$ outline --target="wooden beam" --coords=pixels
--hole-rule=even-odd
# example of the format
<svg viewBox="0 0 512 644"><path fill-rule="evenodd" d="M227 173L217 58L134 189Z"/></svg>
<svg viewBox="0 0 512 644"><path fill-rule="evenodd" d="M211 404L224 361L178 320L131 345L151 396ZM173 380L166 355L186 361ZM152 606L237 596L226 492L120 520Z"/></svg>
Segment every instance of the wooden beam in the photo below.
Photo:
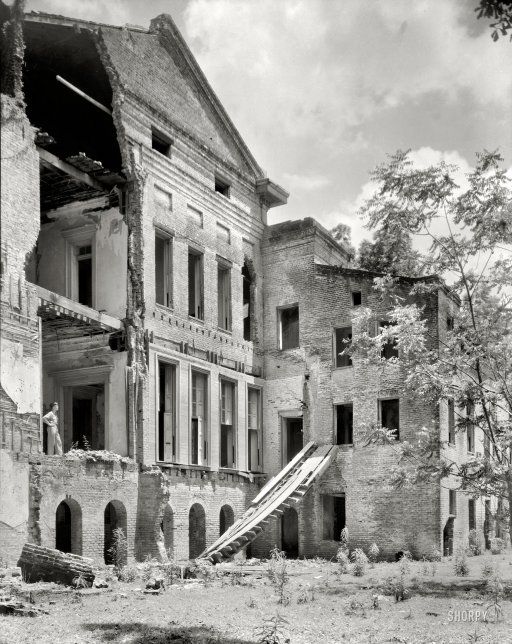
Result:
<svg viewBox="0 0 512 644"><path fill-rule="evenodd" d="M110 110L102 104L97 101L71 83L60 76L56 74L56 80L70 89L89 102L106 113L111 116L112 114L111 110Z"/></svg>
<svg viewBox="0 0 512 644"><path fill-rule="evenodd" d="M48 151L36 145L41 160L47 164L64 172L76 180L89 186L94 189L108 194L108 188L86 173L80 170Z"/></svg>

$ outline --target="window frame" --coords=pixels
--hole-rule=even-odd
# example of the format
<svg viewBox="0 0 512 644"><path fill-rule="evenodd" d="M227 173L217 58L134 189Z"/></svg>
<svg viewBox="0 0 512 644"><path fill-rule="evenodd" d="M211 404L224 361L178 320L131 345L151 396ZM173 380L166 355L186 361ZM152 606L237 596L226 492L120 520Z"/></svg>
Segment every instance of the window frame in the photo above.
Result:
<svg viewBox="0 0 512 644"><path fill-rule="evenodd" d="M219 378L219 469L224 469L235 470L239 468L238 447L238 381L221 375ZM232 387L232 422L231 426L232 430L232 465L222 465L222 427L229 425L226 423L222 423L223 404L223 394L222 390L224 384Z"/></svg>
<svg viewBox="0 0 512 644"><path fill-rule="evenodd" d="M189 391L189 431L188 446L189 454L188 461L190 465L208 466L210 462L210 425L209 421L210 407L210 372L193 366L190 367ZM203 417L197 416L197 408L196 415L193 414L194 408L194 375L204 378L204 386ZM203 422L202 440L203 444L200 450L199 434L198 436L198 463L193 463L193 420L201 418ZM198 435L199 433L199 422L198 424ZM200 456L202 452L202 463Z"/></svg>
<svg viewBox="0 0 512 644"><path fill-rule="evenodd" d="M217 325L220 330L231 333L233 324L232 317L232 264L226 260L217 257ZM227 288L228 294L222 292L223 297L221 298L221 274L223 274L223 288Z"/></svg>
<svg viewBox="0 0 512 644"><path fill-rule="evenodd" d="M457 517L457 491L453 489L449 489L448 492L448 512L449 516Z"/></svg>
<svg viewBox="0 0 512 644"><path fill-rule="evenodd" d="M66 297L78 303L79 303L78 249L87 246L91 246L91 304L89 308L96 309L97 303L96 272L96 227L92 224L87 224L63 231L61 231L66 243L66 264L65 268L66 276ZM88 306L83 303L82 306Z"/></svg>
<svg viewBox="0 0 512 644"><path fill-rule="evenodd" d="M399 358L399 348L398 350L396 339L392 342L388 341L382 346L381 353L381 357L387 361L393 358ZM388 326L392 326L396 325L388 320L379 320L377 323L377 331L380 335L382 327ZM392 355L385 355L389 353Z"/></svg>
<svg viewBox="0 0 512 644"><path fill-rule="evenodd" d="M447 415L448 437L448 444L452 446L456 445L456 434L455 429L456 425L455 420L455 403L454 399L447 399Z"/></svg>
<svg viewBox="0 0 512 644"><path fill-rule="evenodd" d="M262 404L262 388L260 387L248 384L247 387L247 412L246 416L247 420L247 463L248 471L253 472L263 472L263 438L262 413L263 409ZM250 425L250 415L249 411L250 397L250 392L255 392L257 395L256 409L257 419L257 427L253 429ZM256 468L252 465L250 456L251 452L251 432L256 432L257 438L257 456L258 460Z"/></svg>
<svg viewBox="0 0 512 644"><path fill-rule="evenodd" d="M219 194L228 199L232 198L231 197L231 192L232 184L225 178L216 172L214 175L214 189L215 193Z"/></svg>
<svg viewBox="0 0 512 644"><path fill-rule="evenodd" d="M189 245L188 248L188 265L187 269L188 289L188 317L197 321L204 322L204 253L194 247ZM190 257L192 256L199 259L196 260L195 268L198 272L198 278L194 271L194 291L195 295L194 300L194 314L191 313L191 290ZM196 291L197 287L199 290L199 295Z"/></svg>
<svg viewBox="0 0 512 644"><path fill-rule="evenodd" d="M171 158L173 142L173 139L156 127L152 125L151 128L151 149L158 153L166 158ZM165 148L165 152L161 150Z"/></svg>
<svg viewBox="0 0 512 644"><path fill-rule="evenodd" d="M334 444L340 446L353 447L354 443L353 438L354 431L353 422L353 402L348 402L346 403L338 403L334 405L334 413L335 427ZM352 440L348 442L339 442L340 433L339 420L339 415L338 410L343 407L351 408L351 413L352 419L351 426L346 435Z"/></svg>
<svg viewBox="0 0 512 644"><path fill-rule="evenodd" d="M351 291L351 303L352 307L357 307L362 305L362 291ZM355 301L355 296L358 296L359 301L357 304Z"/></svg>
<svg viewBox="0 0 512 644"><path fill-rule="evenodd" d="M179 425L178 427L179 413L178 405L179 403L179 371L180 363L160 354L155 354L156 376L156 389L155 393L156 405L156 446L157 462L172 463L178 462L179 446ZM172 412L173 416L172 420L173 426L171 432L172 439L171 444L171 460L165 458L165 426L164 429L164 460L160 459L159 447L160 431L159 423L160 403L160 366L170 366L173 370L173 385L172 383L173 407Z"/></svg>
<svg viewBox="0 0 512 644"><path fill-rule="evenodd" d="M347 326L337 326L333 327L333 336L334 354L333 358L334 362L334 369L341 369L353 366L353 361L351 356L347 354L340 356L341 351L337 350L341 347L338 347L338 331L350 330L350 334L347 336L351 341L347 343L343 343L345 348L351 345L353 328L352 329L352 325ZM339 364L339 362L343 362L347 364Z"/></svg>
<svg viewBox="0 0 512 644"><path fill-rule="evenodd" d="M155 281L155 303L159 306L171 309L173 308L173 279L174 275L173 266L173 235L155 225L155 244L154 259ZM163 259L164 259L163 274L163 292L165 303L159 302L157 292L157 282L156 239L158 238L164 242Z"/></svg>
<svg viewBox="0 0 512 644"><path fill-rule="evenodd" d="M387 403L394 401L396 401L398 405L398 428L395 429L395 440L400 441L400 398L395 396L391 397L379 398L378 405L378 417L379 423L381 427L387 426L383 423L382 404ZM388 430L392 428L387 427Z"/></svg>
<svg viewBox="0 0 512 644"><path fill-rule="evenodd" d="M321 525L322 531L322 540L340 542L341 532L347 525L347 512L346 493L327 493L325 494L321 494L322 500L322 521ZM340 529L340 535L335 539L335 530L335 503L334 499L337 499L340 498L344 500L343 504L344 524ZM327 509L327 500L331 501L331 513L332 525L330 526L332 529L332 536L327 534L326 533L326 516L325 516Z"/></svg>

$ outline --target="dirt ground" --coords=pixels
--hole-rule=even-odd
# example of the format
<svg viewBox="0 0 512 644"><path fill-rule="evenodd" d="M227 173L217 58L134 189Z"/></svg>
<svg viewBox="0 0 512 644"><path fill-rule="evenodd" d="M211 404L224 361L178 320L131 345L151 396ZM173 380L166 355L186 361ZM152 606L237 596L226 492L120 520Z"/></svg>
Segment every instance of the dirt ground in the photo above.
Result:
<svg viewBox="0 0 512 644"><path fill-rule="evenodd" d="M512 644L512 555L469 557L469 576L455 578L451 559L433 565L412 561L405 578L412 595L408 600L396 602L394 596L384 595L387 578L400 575L399 563L380 563L368 568L362 578L339 573L337 564L318 560L287 562L289 580L285 587L286 605L279 604L275 588L267 578L267 563L251 566L222 566L225 575L207 582L195 580L177 581L157 595L144 594L145 582L139 578L129 583L110 581L107 589L63 590L53 585L17 583L20 598L31 589L35 606L49 612L37 617L0 616L0 643L52 643L73 644L110 642L128 644L200 643L253 644L265 641L257 629L269 624L268 620L279 614L282 638L274 641L294 644L333 643L451 643ZM487 562L500 573L502 593L499 599L500 620L496 620L496 611L481 568Z"/></svg>

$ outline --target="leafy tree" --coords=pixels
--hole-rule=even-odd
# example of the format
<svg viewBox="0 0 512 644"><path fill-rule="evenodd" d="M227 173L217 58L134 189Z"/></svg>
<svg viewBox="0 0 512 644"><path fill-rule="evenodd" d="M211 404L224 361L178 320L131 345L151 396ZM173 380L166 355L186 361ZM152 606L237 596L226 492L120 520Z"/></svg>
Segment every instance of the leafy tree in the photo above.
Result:
<svg viewBox="0 0 512 644"><path fill-rule="evenodd" d="M506 36L508 31L512 31L512 2L509 0L480 0L479 4L475 9L478 19L483 18L491 20L490 26L493 30L492 35L492 40L497 41L500 35ZM512 33L510 37L512 41Z"/></svg>
<svg viewBox="0 0 512 644"><path fill-rule="evenodd" d="M399 224L385 222L377 229L373 236L373 242L364 239L360 244L357 259L358 266L363 269L374 272L416 276L422 274L422 268L419 255L412 247L412 239L410 233Z"/></svg>
<svg viewBox="0 0 512 644"><path fill-rule="evenodd" d="M461 489L474 496L495 495L504 507L512 508L512 245L512 184L502 167L502 158L496 152L478 154L476 167L467 177L467 186L463 189L456 184L457 168L443 162L425 169L415 169L406 152L399 151L372 173L378 189L361 209L372 227L402 227L410 233L426 235L431 241L429 252L423 259L427 272L445 277L450 283L449 289L437 278L415 279L410 294L429 293L445 287L455 304L455 314L445 334L432 336L421 306L398 296L397 279L389 275L375 280L376 286L391 299L390 324L374 337L367 332L372 313L364 307L355 319L351 354L365 350L368 362L380 362L382 347L393 337L400 351L396 361L403 369L403 391L441 405L454 400L458 433L474 428L480 430L484 443L483 453L469 454L464 462L452 460L436 426L422 428L414 441L397 443L385 428L369 431L368 440L394 443L399 453L399 464L392 477L396 487L455 477ZM444 232L438 234L440 221L444 222ZM509 511L510 536L512 532L512 515ZM403 295L404 280L399 284Z"/></svg>

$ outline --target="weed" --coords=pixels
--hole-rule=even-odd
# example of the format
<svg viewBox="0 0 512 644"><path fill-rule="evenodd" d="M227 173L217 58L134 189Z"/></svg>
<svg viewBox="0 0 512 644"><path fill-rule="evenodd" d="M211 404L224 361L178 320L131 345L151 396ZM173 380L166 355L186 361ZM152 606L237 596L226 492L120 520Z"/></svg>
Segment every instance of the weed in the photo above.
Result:
<svg viewBox="0 0 512 644"><path fill-rule="evenodd" d="M73 585L75 589L88 588L90 585L85 578L83 574L84 573L78 573L78 574L73 580Z"/></svg>
<svg viewBox="0 0 512 644"><path fill-rule="evenodd" d="M442 554L441 554L440 550L433 546L431 550L431 553L429 557L429 560L433 562L441 562L442 558Z"/></svg>
<svg viewBox="0 0 512 644"><path fill-rule="evenodd" d="M257 605L252 595L246 603L246 606L249 608L256 608L257 606Z"/></svg>
<svg viewBox="0 0 512 644"><path fill-rule="evenodd" d="M372 543L368 551L368 558L372 566L372 568L378 558L380 553L380 549L378 547L376 543Z"/></svg>
<svg viewBox="0 0 512 644"><path fill-rule="evenodd" d="M265 619L262 625L254 630L256 635L258 644L285 644L285 642L289 641L286 635L285 628L288 624L288 621L277 612L275 616Z"/></svg>
<svg viewBox="0 0 512 644"><path fill-rule="evenodd" d="M475 644L480 641L483 636L482 636L477 633L476 626L475 629L474 633L468 633L468 644Z"/></svg>
<svg viewBox="0 0 512 644"><path fill-rule="evenodd" d="M286 587L289 581L288 568L288 564L285 553L280 551L277 547L271 551L271 555L268 562L267 575L270 582L273 586L278 596L278 603L286 605L289 601L286 592Z"/></svg>
<svg viewBox="0 0 512 644"><path fill-rule="evenodd" d="M493 564L489 561L484 561L481 568L481 573L482 577L487 578L491 577L492 576L494 572L494 568Z"/></svg>
<svg viewBox="0 0 512 644"><path fill-rule="evenodd" d="M399 566L400 574L403 578L404 577L410 574L411 565L411 561L410 556L408 552L404 552L404 554L403 555L399 561Z"/></svg>
<svg viewBox="0 0 512 644"><path fill-rule="evenodd" d="M148 582L150 578L152 578L154 574L154 570L158 567L159 563L155 558L150 556L151 555L146 555L144 562L140 565L141 571L141 577L144 582Z"/></svg>
<svg viewBox="0 0 512 644"><path fill-rule="evenodd" d="M114 572L119 578L120 570L127 564L127 555L128 549L126 536L122 528L115 528L112 534L112 544L108 551L110 555L112 563L114 564Z"/></svg>
<svg viewBox="0 0 512 644"><path fill-rule="evenodd" d="M118 580L125 582L130 582L134 581L137 577L137 570L135 566L124 565L119 571L118 574Z"/></svg>
<svg viewBox="0 0 512 644"><path fill-rule="evenodd" d="M456 576L461 576L463 577L469 575L469 566L467 560L467 554L465 548L459 548L455 554L454 563L454 572Z"/></svg>
<svg viewBox="0 0 512 644"><path fill-rule="evenodd" d="M341 530L340 537L340 549L344 550L348 555L349 546L348 544L349 540L349 536L348 529L346 526Z"/></svg>
<svg viewBox="0 0 512 644"><path fill-rule="evenodd" d="M297 600L297 604L304 604L309 603L315 600L314 587L311 587L310 584L306 584L300 591Z"/></svg>
<svg viewBox="0 0 512 644"><path fill-rule="evenodd" d="M481 555L484 550L484 544L482 534L475 529L471 529L468 536L469 546L469 551L470 555L475 556Z"/></svg>
<svg viewBox="0 0 512 644"><path fill-rule="evenodd" d="M351 571L354 576L364 576L366 570L366 566L368 562L368 558L367 557L362 549L356 548L351 554L352 564Z"/></svg>
<svg viewBox="0 0 512 644"><path fill-rule="evenodd" d="M366 617L366 608L363 602L357 599L353 598L345 605L345 615L357 615L362 617Z"/></svg>
<svg viewBox="0 0 512 644"><path fill-rule="evenodd" d="M502 580L499 574L495 573L493 577L487 581L486 592L490 597L491 601L487 606L485 612L485 621L493 621L495 622L500 621L503 617L503 612L501 604L503 597L503 585Z"/></svg>
<svg viewBox="0 0 512 644"><path fill-rule="evenodd" d="M349 565L350 561L348 553L341 545L337 552L336 557L337 561L339 565L339 574L346 574L349 570Z"/></svg>
<svg viewBox="0 0 512 644"><path fill-rule="evenodd" d="M494 556L496 554L500 554L503 552L505 545L503 539L496 537L495 538L491 538L490 543L491 552Z"/></svg>

